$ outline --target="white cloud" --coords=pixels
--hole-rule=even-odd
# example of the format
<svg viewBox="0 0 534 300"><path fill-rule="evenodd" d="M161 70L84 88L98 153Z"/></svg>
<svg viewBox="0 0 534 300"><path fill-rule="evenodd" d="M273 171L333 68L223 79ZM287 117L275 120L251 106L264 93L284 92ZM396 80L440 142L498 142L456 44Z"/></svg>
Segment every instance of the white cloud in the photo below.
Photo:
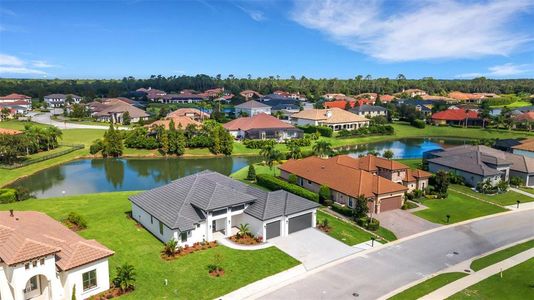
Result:
<svg viewBox="0 0 534 300"><path fill-rule="evenodd" d="M243 11L245 13L252 19L255 21L260 22L266 20L266 18L263 12L259 10L251 9L246 8L238 5L237 7Z"/></svg>
<svg viewBox="0 0 534 300"><path fill-rule="evenodd" d="M461 74L456 76L458 78L471 78L482 77L499 78L515 76L522 74L527 73L534 70L533 65L527 64L521 64L519 65L511 63L507 63L505 64L493 66L488 68L487 72L483 73L478 72Z"/></svg>
<svg viewBox="0 0 534 300"><path fill-rule="evenodd" d="M517 33L506 28L519 14L532 7L534 2L530 0L498 0L461 2L457 0L427 1L411 1L409 7L403 8L397 7L397 11L391 11L391 6L401 6L402 2L386 5L382 0L296 0L291 16L294 21L306 27L320 31L336 42L352 50L364 53L378 59L386 61L406 61L434 59L465 58L472 58L490 55L507 55L531 38L525 34Z"/></svg>
<svg viewBox="0 0 534 300"><path fill-rule="evenodd" d="M47 73L39 68L45 68L54 67L54 65L49 64L45 61L40 60L36 60L29 63L15 56L0 53L0 74L17 74L40 75L46 75Z"/></svg>

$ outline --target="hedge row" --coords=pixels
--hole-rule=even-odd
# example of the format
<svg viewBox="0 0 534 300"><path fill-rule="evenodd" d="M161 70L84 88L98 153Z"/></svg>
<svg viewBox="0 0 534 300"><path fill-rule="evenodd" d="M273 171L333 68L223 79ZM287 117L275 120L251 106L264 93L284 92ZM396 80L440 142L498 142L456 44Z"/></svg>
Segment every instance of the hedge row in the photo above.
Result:
<svg viewBox="0 0 534 300"><path fill-rule="evenodd" d="M333 129L329 127L323 126L317 126L307 125L305 126L297 126L298 128L302 130L306 133L312 134L313 133L317 133L317 132L322 136L327 137L331 137L333 134Z"/></svg>
<svg viewBox="0 0 534 300"><path fill-rule="evenodd" d="M0 204L3 204L15 202L17 200L16 191L15 189L7 188L3 188L5 189L0 189Z"/></svg>
<svg viewBox="0 0 534 300"><path fill-rule="evenodd" d="M246 139L244 140L243 141L243 145L250 149L261 149L265 147L267 145L275 144L275 141L271 139L264 139L266 140L258 139Z"/></svg>
<svg viewBox="0 0 534 300"><path fill-rule="evenodd" d="M336 203L333 203L331 207L332 210L338 213L348 217L353 217L353 211L351 208L344 206L342 206Z"/></svg>
<svg viewBox="0 0 534 300"><path fill-rule="evenodd" d="M257 184L271 190L277 190L281 189L310 200L317 202L319 202L319 195L313 192L294 184L292 184L281 179L277 178L272 175L268 174L259 174L256 176Z"/></svg>
<svg viewBox="0 0 534 300"><path fill-rule="evenodd" d="M62 151L56 152L52 154L42 156L38 158L33 159L29 159L20 163L9 165L0 164L0 168L7 169L14 169L26 166L54 158L65 155L74 151L79 150L84 148L84 144L64 145L65 144L59 146L66 146L69 148Z"/></svg>

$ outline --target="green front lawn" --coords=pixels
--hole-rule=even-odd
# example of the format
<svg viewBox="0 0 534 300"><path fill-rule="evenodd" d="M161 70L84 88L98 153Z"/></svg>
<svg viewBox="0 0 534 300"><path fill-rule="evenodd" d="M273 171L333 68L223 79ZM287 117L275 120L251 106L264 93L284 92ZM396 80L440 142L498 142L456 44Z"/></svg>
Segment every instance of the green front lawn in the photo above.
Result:
<svg viewBox="0 0 534 300"><path fill-rule="evenodd" d="M17 210L34 210L44 212L56 219L64 218L69 212L74 211L85 217L88 223L88 229L80 232L83 237L97 240L114 251L115 255L110 258L110 280L114 275L116 266L125 263L131 263L136 269L137 277L136 290L124 298L139 299L213 299L258 280L285 270L300 263L275 247L253 251L242 251L230 249L222 246L202 251L171 261L164 261L158 256L163 247L162 243L147 231L136 227L135 222L127 217L127 213L131 208L127 197L136 192L118 192L114 193L91 194L58 198L26 200L22 202L0 205L0 210L15 209L15 215ZM207 265L212 263L215 253L220 253L223 258L222 266L226 273L223 277L215 278L208 274ZM168 279L168 286L164 286L164 279Z"/></svg>
<svg viewBox="0 0 534 300"><path fill-rule="evenodd" d="M422 169L422 158L419 158L415 159L396 159L396 161L397 161L404 164L413 169Z"/></svg>
<svg viewBox="0 0 534 300"><path fill-rule="evenodd" d="M278 176L280 175L280 170L275 166L274 165L272 169L268 166L260 163L256 163L258 164L254 164L256 175L263 174L268 174ZM235 172L230 175L230 177L231 177L238 180L246 180L248 173L249 166L246 166Z"/></svg>
<svg viewBox="0 0 534 300"><path fill-rule="evenodd" d="M532 248L534 248L534 239L524 243L518 244L514 246L496 252L475 260L471 264L471 270L478 271L499 262Z"/></svg>
<svg viewBox="0 0 534 300"><path fill-rule="evenodd" d="M435 223L443 224L447 224L446 214L450 214L450 223L455 223L483 216L506 211L506 209L471 198L453 191L449 189L448 194L448 198L444 199L425 199L421 200L422 204L428 207L428 209L414 212L414 214Z"/></svg>
<svg viewBox="0 0 534 300"><path fill-rule="evenodd" d="M522 203L534 201L534 198L512 191L511 190L501 194L491 195L480 193L474 191L470 188L466 186L456 185L451 185L450 188L454 189L481 199L500 205L504 206L511 205L515 205L518 200Z"/></svg>
<svg viewBox="0 0 534 300"><path fill-rule="evenodd" d="M534 278L533 274L534 266L534 257L524 262L502 272L502 279L499 273L496 274L448 298L453 300L464 299L532 299L534 294Z"/></svg>
<svg viewBox="0 0 534 300"><path fill-rule="evenodd" d="M397 239L396 235L391 231L381 226L380 226L378 230L375 233L388 241L393 241Z"/></svg>
<svg viewBox="0 0 534 300"><path fill-rule="evenodd" d="M322 211L318 210L317 213L317 222L322 223L324 219L328 220L328 224L331 229L327 234L332 237L346 244L352 246L364 242L371 240L371 235L358 227L354 225L339 219L333 216Z"/></svg>
<svg viewBox="0 0 534 300"><path fill-rule="evenodd" d="M427 280L420 283L392 297L388 298L388 300L413 300L418 299L442 287L459 279L468 275L467 273L455 272L451 273L446 273L440 274Z"/></svg>

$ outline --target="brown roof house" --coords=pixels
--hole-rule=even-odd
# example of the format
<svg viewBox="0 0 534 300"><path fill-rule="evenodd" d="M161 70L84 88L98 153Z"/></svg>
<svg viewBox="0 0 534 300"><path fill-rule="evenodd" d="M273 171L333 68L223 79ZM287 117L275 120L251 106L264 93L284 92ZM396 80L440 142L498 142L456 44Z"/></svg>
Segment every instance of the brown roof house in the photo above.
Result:
<svg viewBox="0 0 534 300"><path fill-rule="evenodd" d="M304 110L290 116L292 123L301 126L309 125L318 126L326 126L331 128L335 131L344 130L342 129L350 130L357 129L361 127L369 125L369 119L344 110L339 108L334 107L327 109L314 109Z"/></svg>
<svg viewBox="0 0 534 300"><path fill-rule="evenodd" d="M120 99L113 98L111 99L106 99L106 101L101 103L99 102L93 102L89 104L95 118L100 121L104 122L123 123L123 116L125 112L129 112L131 122L134 123L138 122L141 120L148 120L149 114L145 111L134 106Z"/></svg>
<svg viewBox="0 0 534 300"><path fill-rule="evenodd" d="M332 200L352 208L355 206L355 199L362 195L367 198L370 212L377 213L400 208L404 202L404 193L415 188L422 189L428 185L428 178L431 174L421 171L412 171L405 165L389 160L367 156L363 158L354 158L346 155L342 155L327 159L323 159L315 156L297 160L290 160L278 167L281 171L281 177L287 180L290 174L297 175L297 184L314 192L319 192L320 186L325 184L332 190Z"/></svg>
<svg viewBox="0 0 534 300"><path fill-rule="evenodd" d="M262 114L257 114L251 117L242 117L223 124L223 127L233 136L238 139L272 139L283 140L295 138L301 138L303 135L303 131L297 128L270 115L261 113Z"/></svg>
<svg viewBox="0 0 534 300"><path fill-rule="evenodd" d="M202 125L202 123L196 121L188 117L184 116L174 116L172 117L168 117L162 120L158 120L150 124L144 126L147 127L152 128L158 126L163 126L167 129L170 129L170 124L171 120L173 121L175 125L175 129L180 128L184 129L189 125L193 125L197 127Z"/></svg>
<svg viewBox="0 0 534 300"><path fill-rule="evenodd" d="M200 122L206 119L210 119L210 114L207 113L195 108L180 108L167 114L167 117L180 117L184 116Z"/></svg>
<svg viewBox="0 0 534 300"><path fill-rule="evenodd" d="M0 292L2 299L72 299L74 290L76 299L85 299L109 289L109 281L108 258L115 253L95 240L86 240L60 223L43 213L30 211L0 211Z"/></svg>

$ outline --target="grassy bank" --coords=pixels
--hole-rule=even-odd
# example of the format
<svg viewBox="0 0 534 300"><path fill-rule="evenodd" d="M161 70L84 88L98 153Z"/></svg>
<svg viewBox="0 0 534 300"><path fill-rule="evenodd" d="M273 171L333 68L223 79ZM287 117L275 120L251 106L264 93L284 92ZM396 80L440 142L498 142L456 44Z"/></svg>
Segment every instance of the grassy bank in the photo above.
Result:
<svg viewBox="0 0 534 300"><path fill-rule="evenodd" d="M496 252L475 260L471 264L471 270L478 271L508 258L527 250L534 248L534 239L524 243L518 244L514 246Z"/></svg>
<svg viewBox="0 0 534 300"><path fill-rule="evenodd" d="M326 234L346 244L352 246L364 242L371 240L371 235L358 227L319 210L317 212L317 220L320 224L326 219L331 230Z"/></svg>
<svg viewBox="0 0 534 300"><path fill-rule="evenodd" d="M479 198L489 202L504 206L511 205L515 205L519 201L523 203L534 201L534 198L512 191L508 191L504 193L493 195L489 195L473 191L471 188L465 186L457 185L451 185L450 188L467 194L473 197Z"/></svg>
<svg viewBox="0 0 534 300"><path fill-rule="evenodd" d="M147 231L136 226L134 221L126 216L131 207L127 197L136 192L119 192L113 193L92 194L35 200L0 205L0 210L15 209L15 215L17 210L34 210L44 212L58 220L65 217L69 212L77 212L87 220L88 228L78 233L87 239L95 239L116 252L110 259L110 278L114 276L116 266L128 262L136 268L137 277L136 290L124 298L133 299L213 299L253 282L297 265L298 261L274 247L255 251L238 251L221 246L196 253L171 261L163 261L159 255L164 245ZM222 266L226 272L223 277L216 278L209 275L207 268L216 253L222 254L223 259ZM163 285L164 279L168 279L168 286Z"/></svg>
<svg viewBox="0 0 534 300"><path fill-rule="evenodd" d="M440 274L427 280L420 283L392 297L388 298L388 300L411 300L418 299L448 284L459 279L468 275L469 274L458 272L454 272L452 273L446 273Z"/></svg>

